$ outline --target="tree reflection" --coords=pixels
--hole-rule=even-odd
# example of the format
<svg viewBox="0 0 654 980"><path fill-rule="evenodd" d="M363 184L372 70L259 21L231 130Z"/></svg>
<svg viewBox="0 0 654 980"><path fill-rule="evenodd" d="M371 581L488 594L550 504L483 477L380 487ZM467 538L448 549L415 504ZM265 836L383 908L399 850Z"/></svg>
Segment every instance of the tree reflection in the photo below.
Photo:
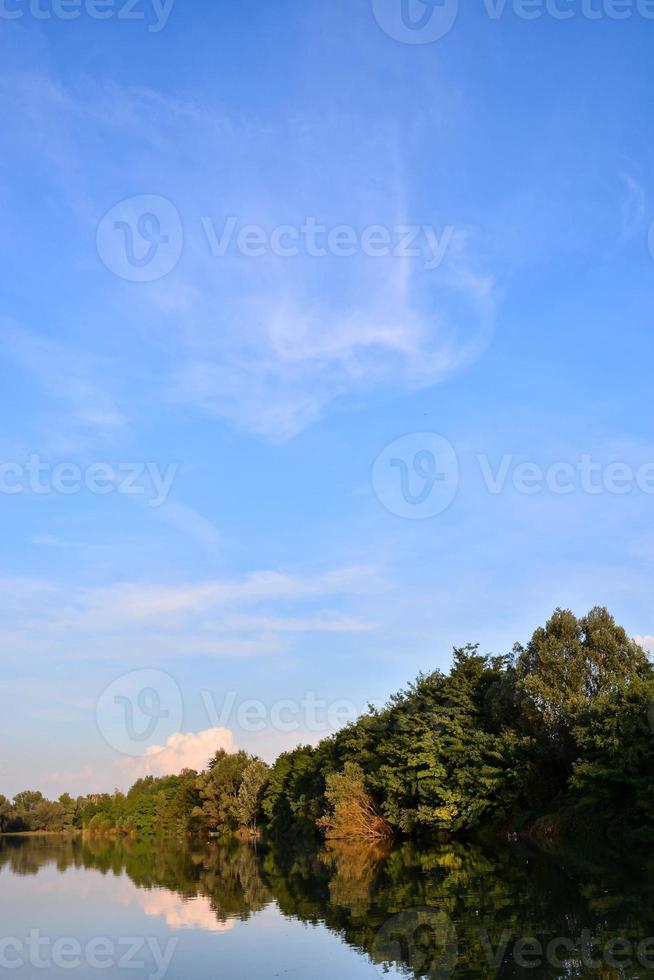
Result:
<svg viewBox="0 0 654 980"><path fill-rule="evenodd" d="M43 867L94 869L102 874L127 875L139 889L164 889L185 901L201 897L219 926L235 919L245 920L274 901L284 915L311 923L321 923L380 966L393 964L413 977L600 977L612 980L654 976L653 964L611 965L601 952L606 943L618 937L635 947L654 932L654 888L650 871L636 856L631 863L611 856L551 855L520 845L496 845L491 850L468 842L430 845L346 842L319 847L266 844L258 852L246 844L219 845L124 842L54 837L0 838L0 867L18 875L35 875ZM516 943L532 938L542 943L543 962L522 963ZM546 945L559 938L565 940L546 960ZM202 919L189 917L190 924L202 928Z"/></svg>

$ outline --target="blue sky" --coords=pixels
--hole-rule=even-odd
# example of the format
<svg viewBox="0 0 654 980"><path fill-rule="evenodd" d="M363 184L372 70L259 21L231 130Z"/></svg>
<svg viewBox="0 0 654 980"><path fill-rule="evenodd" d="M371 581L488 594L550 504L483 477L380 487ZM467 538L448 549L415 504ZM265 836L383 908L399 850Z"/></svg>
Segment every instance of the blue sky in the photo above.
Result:
<svg viewBox="0 0 654 980"><path fill-rule="evenodd" d="M570 0L571 19L558 20L548 7L529 20L514 2L493 18L492 3L462 6L450 31L430 43L406 43L397 36L399 0L174 3L161 30L151 4L140 2L141 19L94 18L83 3L76 19L36 18L33 7L7 0L0 25L2 334L3 547L0 559L2 679L0 791L112 788L146 767L176 765L174 744L155 763L123 758L97 716L103 690L130 671L160 671L172 677L183 710L173 729L156 731L153 746L179 733L191 761L214 737L271 757L298 741L317 738L299 707L297 729L281 732L271 713L281 698L298 706L308 692L326 704L380 702L419 671L448 666L453 645L479 641L485 652L506 652L562 604L580 612L605 603L634 636L654 634L649 586L654 558L651 399L654 262L647 241L652 220L651 60L654 25L634 3L624 20L596 0L597 17ZM245 731L234 710L213 717L206 707L229 698L265 705L264 730ZM48 479L63 464L82 476L79 492L59 493ZM122 475L103 493L89 492L88 474L100 465ZM44 492L35 492L24 468L34 457L42 466ZM169 473L172 481L162 501L150 476ZM415 256L402 253L400 228L412 229ZM307 220L325 228L317 248L307 241ZM349 244L345 256L326 234L338 226ZM256 256L236 236L255 225ZM297 248L287 256L271 244L275 232ZM218 242L230 217L235 236L222 251ZM419 0L409 0L412 16L435 15ZM584 457L594 466L591 491L581 474ZM123 492L128 471L141 494ZM403 463L411 494L401 496Z"/></svg>

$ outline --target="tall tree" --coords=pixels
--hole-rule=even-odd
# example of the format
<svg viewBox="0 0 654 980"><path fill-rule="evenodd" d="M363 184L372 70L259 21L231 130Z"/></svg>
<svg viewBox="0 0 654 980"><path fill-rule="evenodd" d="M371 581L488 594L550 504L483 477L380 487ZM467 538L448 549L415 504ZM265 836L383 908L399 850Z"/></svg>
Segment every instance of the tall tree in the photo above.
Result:
<svg viewBox="0 0 654 980"><path fill-rule="evenodd" d="M13 808L11 803L4 795L0 794L0 833L5 833L9 829L13 814Z"/></svg>
<svg viewBox="0 0 654 980"><path fill-rule="evenodd" d="M264 791L269 776L269 767L260 758L253 758L249 763L243 773L242 781L239 789L237 803L237 812L241 826L256 834L257 823Z"/></svg>
<svg viewBox="0 0 654 980"><path fill-rule="evenodd" d="M596 607L578 620L570 610L557 609L544 628L538 628L525 648L517 647L517 679L533 717L550 736L568 736L583 710L601 693L617 690L620 684L639 677L644 678L652 675L652 667L645 653L616 622L604 607Z"/></svg>
<svg viewBox="0 0 654 980"><path fill-rule="evenodd" d="M228 753L220 749L212 759L208 770L197 778L197 787L201 800L198 814L204 821L208 829L217 832L229 832L238 828L238 796L244 773L248 766L250 759L246 752Z"/></svg>

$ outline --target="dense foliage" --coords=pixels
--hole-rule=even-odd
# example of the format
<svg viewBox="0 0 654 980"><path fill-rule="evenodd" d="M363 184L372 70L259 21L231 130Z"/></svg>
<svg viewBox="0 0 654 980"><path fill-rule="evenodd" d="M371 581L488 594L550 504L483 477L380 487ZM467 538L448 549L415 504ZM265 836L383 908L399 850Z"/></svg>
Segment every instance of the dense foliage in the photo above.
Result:
<svg viewBox="0 0 654 980"><path fill-rule="evenodd" d="M203 772L139 780L127 793L48 801L39 793L21 793L11 803L0 796L0 831L83 828L94 834L253 835L262 822L271 833L315 833L318 826L332 838L382 837L391 831L402 836L438 832L452 835L493 825L516 829L533 823L551 833L577 821L609 822L643 838L652 837L654 793L653 742L654 669L647 656L602 607L581 618L559 609L525 647L517 646L509 656L483 657L474 645L455 650L451 672L422 675L381 709L371 707L360 719L313 747L303 746L282 754L271 768L245 753L217 753Z"/></svg>

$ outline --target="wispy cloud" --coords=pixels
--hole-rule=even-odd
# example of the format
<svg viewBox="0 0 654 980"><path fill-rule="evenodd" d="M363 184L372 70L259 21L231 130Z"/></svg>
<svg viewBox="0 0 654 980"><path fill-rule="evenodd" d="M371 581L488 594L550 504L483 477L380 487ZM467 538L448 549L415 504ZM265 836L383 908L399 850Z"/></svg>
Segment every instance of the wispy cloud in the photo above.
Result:
<svg viewBox="0 0 654 980"><path fill-rule="evenodd" d="M36 119L40 134L56 130L58 135L41 148L52 167L50 192L66 199L73 218L90 245L83 263L99 277L108 303L115 308L117 320L138 318L141 339L149 341L158 367L146 383L173 409L190 406L275 442L286 440L327 413L381 389L403 391L436 384L481 354L493 332L496 300L493 277L475 252L475 230L455 221L452 239L439 267L426 270L418 258L359 254L348 257L302 254L292 258L213 254L202 221L236 215L243 226L253 222L269 229L291 223L299 228L309 215L325 227L433 225L435 216L410 199L402 143L390 124L384 140L363 140L348 170L337 169L318 186L313 178L327 136L340 146L344 139L340 116L269 122L229 115L219 107L164 96L156 91L97 83L75 90L54 79L24 73L12 80L19 94L20 114L10 99L8 83L0 92L21 138L30 141L30 127ZM101 267L94 245L95 224L118 199L146 192L166 195L182 216L185 236L181 262L165 279L125 291L126 284ZM81 424L118 425L123 413L102 397L84 369L69 371L56 350L54 368L42 381L67 391L74 413ZM49 352L22 344L22 354L38 374ZM70 201L63 161L74 162L79 175L75 200ZM108 157L88 134L109 131L116 150ZM269 166L286 174L274 187L261 177ZM166 336L157 328L166 317ZM129 191L125 172L133 176Z"/></svg>
<svg viewBox="0 0 654 980"><path fill-rule="evenodd" d="M128 421L119 406L114 388L120 383L117 365L104 358L30 330L15 322L2 318L0 322L0 335L2 339L1 357L9 360L26 374L31 384L37 386L53 407L43 413L42 427L50 437L50 444L60 450L84 448L96 444L99 437L113 436L115 430L122 430Z"/></svg>
<svg viewBox="0 0 654 980"><path fill-rule="evenodd" d="M642 229L646 213L646 198L645 189L641 182L631 174L624 172L619 175L624 188L624 194L621 205L621 238L626 239L632 237Z"/></svg>
<svg viewBox="0 0 654 980"><path fill-rule="evenodd" d="M0 636L14 656L42 655L72 658L122 660L136 657L157 660L196 655L223 657L248 657L274 654L285 649L284 635L301 632L362 632L374 628L372 624L347 611L348 601L386 591L389 585L376 567L346 567L315 574L294 574L278 571L258 571L241 578L199 581L172 585L156 585L124 582L102 587L28 579L0 579L0 609L6 624ZM316 601L322 605L319 611L314 610Z"/></svg>

